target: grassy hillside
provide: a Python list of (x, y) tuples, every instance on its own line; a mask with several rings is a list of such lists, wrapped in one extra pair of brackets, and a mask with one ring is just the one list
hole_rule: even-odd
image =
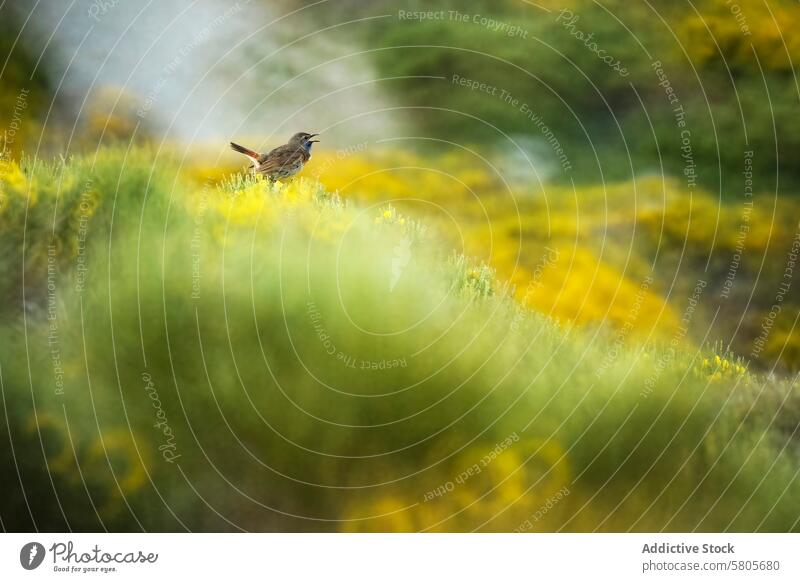
[(49, 165), (33, 159), (0, 167), (3, 292), (0, 361), (2, 403), (3, 496), (0, 509), (5, 529), (238, 530), (742, 530), (797, 531), (800, 508), (796, 434), (799, 399), (795, 384), (751, 374), (733, 356), (692, 349), (678, 341), (644, 349), (620, 344), (612, 334), (561, 326), (522, 307), (487, 266), (456, 254), (437, 230), (382, 204), (347, 203), (309, 179), (275, 185), (234, 177), (221, 184), (190, 185), (173, 162), (139, 148)]

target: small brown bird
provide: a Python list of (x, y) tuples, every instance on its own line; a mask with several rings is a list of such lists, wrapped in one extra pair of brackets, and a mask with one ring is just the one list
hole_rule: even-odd
[(320, 134), (313, 134), (301, 132), (294, 135), (287, 144), (278, 147), (266, 153), (259, 153), (232, 142), (230, 144), (232, 149), (247, 156), (252, 162), (252, 168), (254, 172), (262, 174), (271, 181), (288, 178), (299, 172), (311, 157), (311, 151), (313, 143), (318, 143), (319, 140), (310, 139)]

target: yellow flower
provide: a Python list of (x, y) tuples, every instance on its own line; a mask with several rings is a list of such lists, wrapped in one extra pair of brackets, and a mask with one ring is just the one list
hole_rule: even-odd
[(387, 219), (391, 218), (392, 214), (391, 215), (391, 211), (387, 210), (383, 212), (383, 217)]
[(19, 166), (13, 162), (2, 162), (0, 165), (0, 181), (12, 188), (16, 189), (20, 189), (24, 187), (26, 182), (26, 179)]

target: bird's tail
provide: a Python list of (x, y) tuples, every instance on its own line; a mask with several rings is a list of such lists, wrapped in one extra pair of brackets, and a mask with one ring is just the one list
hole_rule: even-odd
[(260, 154), (233, 142), (230, 142), (230, 147), (235, 151), (241, 153), (257, 162), (260, 156)]

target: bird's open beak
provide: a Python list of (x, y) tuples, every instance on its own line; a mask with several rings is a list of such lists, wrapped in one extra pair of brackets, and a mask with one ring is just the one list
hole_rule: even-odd
[[(309, 139), (308, 142), (311, 143), (319, 143), (319, 140), (311, 140)], [(320, 134), (311, 134), (309, 137), (309, 138), (314, 137), (318, 136)]]

